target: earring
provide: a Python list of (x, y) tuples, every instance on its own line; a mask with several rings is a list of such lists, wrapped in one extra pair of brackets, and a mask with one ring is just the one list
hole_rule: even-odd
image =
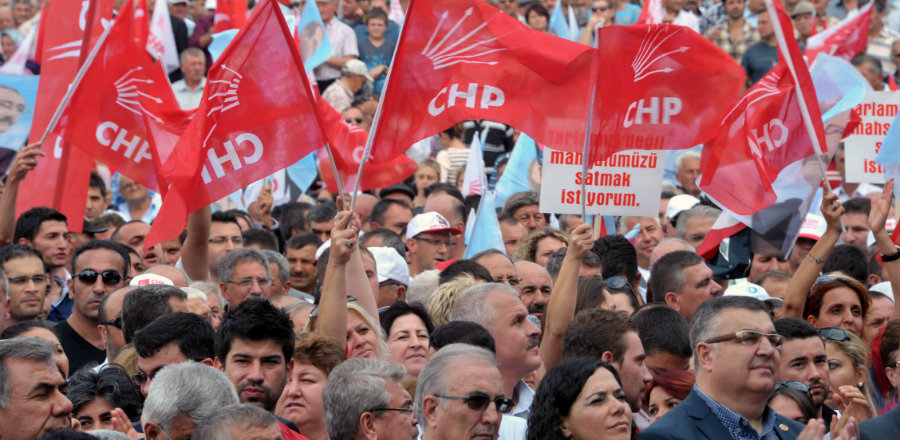
[(864, 383), (862, 382), (860, 382), (857, 384), (858, 388), (862, 389), (862, 388), (864, 385)]

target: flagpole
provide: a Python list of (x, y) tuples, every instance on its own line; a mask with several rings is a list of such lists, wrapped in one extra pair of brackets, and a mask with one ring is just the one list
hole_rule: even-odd
[[(39, 143), (43, 143), (50, 132), (54, 129), (60, 118), (63, 111), (73, 95), (75, 90), (80, 84), (88, 68), (92, 63), (108, 35), (111, 31), (114, 25), (112, 24), (106, 28), (100, 36), (89, 54), (80, 67), (75, 77), (69, 86), (62, 100), (56, 110), (51, 120), (40, 139)], [(90, 29), (86, 29), (85, 32), (90, 32)]]
[(343, 187), (341, 180), (342, 180), (335, 163), (334, 156), (331, 148), (330, 143), (326, 142), (325, 145), (333, 175), (337, 186), (338, 194), (342, 197), (345, 195)]
[(582, 156), (582, 168), (581, 191), (581, 209), (582, 221), (586, 221), (586, 201), (587, 197), (586, 192), (586, 177), (588, 173), (590, 160), (590, 142), (592, 121), (596, 92), (596, 84), (592, 84), (591, 89), (591, 94), (590, 105), (588, 111), (588, 116), (586, 130), (584, 137)]
[[(364, 167), (370, 156), (374, 138), (379, 126), (383, 105), (390, 85), (393, 68), (389, 68), (386, 77), (384, 86), (379, 100), (377, 105), (370, 132), (367, 138), (363, 154), (361, 158), (356, 180), (354, 183), (354, 189), (351, 200), (350, 208), (351, 212), (355, 207), (355, 205)], [(400, 45), (403, 41), (403, 37), (414, 5), (415, 0), (410, 1), (398, 39), (398, 43), (395, 47), (392, 56), (392, 60), (395, 60), (394, 56), (399, 50)]]

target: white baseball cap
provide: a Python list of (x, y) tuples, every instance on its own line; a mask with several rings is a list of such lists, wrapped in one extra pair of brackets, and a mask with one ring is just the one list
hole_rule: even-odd
[(461, 234), (460, 230), (451, 226), (448, 220), (436, 212), (427, 212), (414, 216), (407, 225), (406, 234), (406, 239), (411, 239), (424, 232), (448, 232), (453, 235)]
[(764, 302), (770, 305), (774, 308), (782, 307), (784, 301), (780, 298), (769, 296), (766, 290), (759, 285), (747, 282), (739, 282), (727, 288), (724, 293), (725, 296), (743, 296), (755, 298)]
[(666, 210), (666, 219), (672, 219), (682, 212), (691, 208), (701, 202), (695, 197), (688, 194), (679, 194), (670, 198)]
[(146, 274), (141, 274), (132, 278), (129, 285), (135, 287), (154, 284), (167, 285), (174, 286), (174, 282), (170, 279), (166, 277), (157, 274), (151, 273), (144, 273)]
[(819, 240), (825, 232), (827, 228), (827, 225), (824, 217), (814, 214), (807, 214), (798, 234), (798, 238), (805, 238), (815, 240)]
[(367, 249), (372, 252), (376, 263), (377, 278), (379, 283), (389, 280), (396, 281), (408, 287), (410, 281), (409, 268), (404, 258), (398, 252), (394, 247), (372, 247)]

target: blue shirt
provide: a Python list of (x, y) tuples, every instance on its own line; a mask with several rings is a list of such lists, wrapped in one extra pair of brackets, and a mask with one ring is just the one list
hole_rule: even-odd
[(767, 406), (763, 414), (763, 427), (761, 436), (752, 426), (749, 421), (739, 414), (712, 399), (703, 392), (695, 385), (693, 389), (701, 399), (705, 402), (712, 412), (725, 427), (729, 433), (732, 439), (739, 440), (749, 439), (756, 440), (779, 440), (774, 430), (776, 423), (776, 414), (771, 408)]
[(614, 18), (614, 23), (620, 25), (630, 25), (636, 23), (637, 20), (641, 12), (641, 8), (639, 6), (629, 3), (620, 11), (616, 11)]

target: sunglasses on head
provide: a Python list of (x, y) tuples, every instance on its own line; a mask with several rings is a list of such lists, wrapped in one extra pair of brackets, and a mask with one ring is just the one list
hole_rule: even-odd
[(810, 394), (810, 388), (805, 383), (797, 381), (787, 381), (783, 382), (779, 382), (774, 389), (773, 392), (777, 392), (780, 388), (787, 388), (807, 394)]
[(817, 329), (817, 333), (822, 337), (829, 340), (837, 342), (842, 342), (850, 340), (851, 338), (849, 334), (845, 329), (838, 327), (827, 327), (823, 328)]
[(108, 270), (101, 272), (91, 269), (85, 269), (77, 274), (77, 277), (80, 282), (87, 284), (94, 284), (97, 280), (98, 276), (102, 278), (103, 283), (106, 285), (118, 285), (122, 279), (122, 275), (118, 272), (114, 270)]
[(349, 123), (353, 123), (354, 122), (358, 124), (363, 122), (364, 119), (361, 117), (358, 117), (354, 118), (344, 118), (345, 122)]
[(502, 395), (493, 397), (493, 398), (486, 393), (481, 391), (475, 391), (466, 396), (454, 396), (439, 394), (435, 394), (436, 397), (445, 399), (458, 400), (465, 402), (469, 409), (476, 411), (482, 411), (486, 409), (492, 401), (495, 403), (498, 412), (507, 412), (512, 408), (513, 404), (512, 400)]

